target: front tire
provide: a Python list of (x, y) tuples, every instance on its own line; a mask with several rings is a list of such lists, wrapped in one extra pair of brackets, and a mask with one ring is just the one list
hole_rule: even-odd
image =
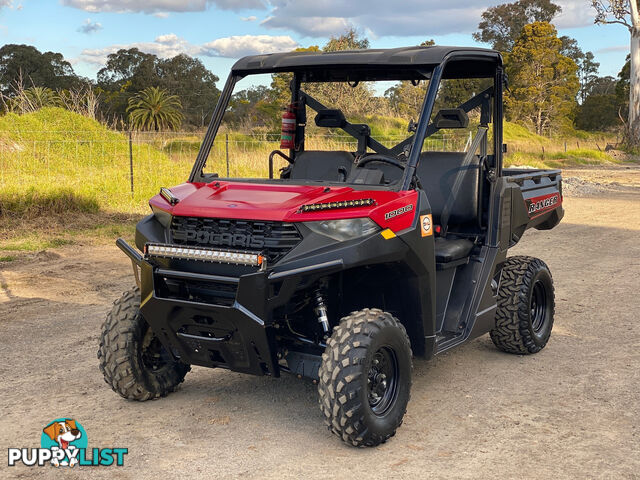
[(162, 345), (140, 313), (140, 291), (138, 287), (133, 287), (116, 300), (102, 327), (99, 348), (97, 355), (100, 362), (100, 369), (106, 382), (115, 392), (128, 399), (142, 401), (165, 396), (176, 389), (190, 369), (190, 366), (174, 360)]
[(340, 437), (345, 442), (358, 447), (379, 445), (395, 434), (402, 421), (410, 397), (412, 356), (409, 339), (403, 325), (390, 314), (377, 309), (364, 309), (343, 318), (328, 341), (319, 371), (319, 403), (329, 430)]
[(539, 352), (547, 343), (551, 334), (554, 318), (554, 290), (552, 276), (547, 266), (541, 259), (525, 256), (515, 256), (507, 259), (503, 267), (498, 295), (496, 319), (495, 327), (490, 333), (491, 338), (496, 347), (508, 353), (521, 354), (531, 354)]

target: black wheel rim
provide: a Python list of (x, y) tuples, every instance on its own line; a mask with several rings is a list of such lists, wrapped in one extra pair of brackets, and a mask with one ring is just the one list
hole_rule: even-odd
[(153, 371), (158, 371), (169, 365), (171, 360), (168, 353), (157, 337), (150, 328), (147, 328), (142, 342), (140, 355), (143, 366), (147, 369)]
[(544, 284), (540, 281), (536, 281), (534, 284), (531, 298), (530, 309), (530, 316), (532, 329), (535, 335), (539, 335), (542, 331), (546, 323), (547, 317), (547, 308), (548, 304), (546, 290)]
[(396, 399), (398, 387), (398, 361), (394, 350), (386, 345), (378, 349), (372, 357), (367, 380), (367, 388), (369, 405), (374, 414), (381, 417), (389, 411)]

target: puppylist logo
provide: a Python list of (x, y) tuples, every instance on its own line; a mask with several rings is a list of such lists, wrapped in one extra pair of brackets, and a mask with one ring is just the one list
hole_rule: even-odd
[(73, 419), (67, 418), (59, 418), (46, 425), (42, 431), (40, 448), (8, 448), (8, 466), (14, 466), (19, 462), (29, 466), (44, 466), (48, 464), (57, 467), (92, 466), (109, 466), (113, 465), (120, 466), (124, 465), (124, 457), (128, 452), (128, 448), (97, 448), (87, 449), (88, 443), (86, 432), (80, 423)]

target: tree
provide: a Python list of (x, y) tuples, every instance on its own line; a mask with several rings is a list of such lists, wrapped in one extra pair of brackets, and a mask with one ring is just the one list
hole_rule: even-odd
[(628, 120), (630, 89), (630, 72), (631, 68), (630, 55), (627, 55), (626, 61), (618, 75), (618, 79), (615, 88), (615, 93), (620, 107), (619, 112), (620, 117), (625, 121)]
[(600, 64), (594, 61), (594, 55), (591, 51), (583, 52), (575, 39), (563, 35), (560, 39), (562, 43), (561, 52), (564, 55), (572, 59), (578, 65), (578, 76), (580, 83), (580, 89), (578, 95), (580, 102), (584, 101), (588, 93), (588, 86), (596, 78)]
[(170, 130), (177, 130), (180, 126), (184, 117), (181, 111), (182, 106), (178, 97), (174, 95), (169, 95), (165, 90), (158, 87), (148, 87), (129, 99), (127, 110), (131, 128), (139, 130), (151, 130), (155, 131)]
[(159, 79), (156, 68), (156, 63), (158, 59), (157, 55), (142, 52), (137, 48), (131, 48), (129, 49), (121, 49), (112, 54), (108, 55), (106, 65), (98, 71), (97, 78), (98, 86), (108, 91), (116, 91), (121, 90), (127, 83), (127, 87), (130, 91), (137, 92), (143, 90), (148, 87), (158, 85)]
[(615, 96), (616, 90), (616, 85), (617, 83), (614, 77), (610, 76), (606, 76), (604, 77), (597, 77), (592, 80), (589, 84), (586, 92), (587, 96), (592, 95), (603, 95), (614, 94)]
[(626, 26), (630, 33), (630, 51), (629, 96), (627, 130), (628, 142), (634, 146), (640, 146), (640, 0), (592, 0), (592, 7), (596, 10), (595, 24), (620, 24)]
[(25, 45), (8, 44), (0, 47), (0, 92), (6, 96), (12, 96), (17, 85), (28, 87), (47, 87), (51, 89), (70, 89), (79, 86), (87, 81), (76, 76), (70, 63), (64, 59), (63, 54), (52, 52), (41, 52), (33, 46)]
[(225, 124), (237, 129), (248, 129), (261, 126), (274, 131), (279, 128), (280, 120), (278, 117), (278, 105), (269, 101), (270, 97), (270, 88), (261, 85), (242, 90), (233, 95), (229, 104), (228, 111), (224, 117)]
[(561, 12), (561, 7), (548, 0), (519, 0), (513, 3), (504, 4), (489, 8), (482, 13), (482, 20), (478, 26), (478, 32), (473, 33), (473, 38), (479, 42), (491, 44), (492, 48), (504, 52), (510, 51), (521, 33), (524, 26), (534, 22), (550, 22), (555, 16)]
[(181, 100), (186, 122), (192, 125), (203, 126), (208, 122), (219, 97), (220, 93), (215, 84), (220, 78), (207, 69), (201, 61), (184, 54), (180, 54), (172, 58), (157, 60), (156, 68), (158, 77), (158, 86), (167, 90), (169, 94), (177, 95)]
[(350, 28), (343, 34), (336, 37), (332, 36), (328, 42), (323, 48), (323, 51), (328, 52), (351, 50), (369, 49), (370, 43), (366, 37), (364, 38), (360, 37), (359, 33), (354, 28)]
[(563, 125), (570, 117), (575, 105), (575, 99), (579, 86), (577, 75), (577, 66), (575, 62), (561, 53), (562, 44), (554, 27), (546, 22), (535, 22), (524, 27), (521, 36), (517, 39), (511, 52), (506, 55), (507, 72), (509, 76), (511, 93), (506, 92), (505, 103), (508, 117), (532, 126), (539, 135), (548, 134), (567, 125)]
[(575, 123), (576, 127), (583, 130), (596, 131), (604, 131), (616, 127), (620, 121), (617, 112), (617, 99), (615, 93), (588, 95), (578, 108)]
[(157, 87), (166, 90), (168, 94), (179, 96), (184, 109), (185, 120), (189, 125), (202, 126), (207, 123), (220, 93), (215, 83), (220, 79), (206, 68), (200, 60), (181, 54), (169, 59), (160, 59), (156, 55), (143, 52), (136, 48), (118, 50), (108, 56), (106, 64), (98, 73), (98, 85), (105, 93), (104, 97), (108, 115), (125, 118), (128, 105), (128, 99), (133, 95), (150, 87)]

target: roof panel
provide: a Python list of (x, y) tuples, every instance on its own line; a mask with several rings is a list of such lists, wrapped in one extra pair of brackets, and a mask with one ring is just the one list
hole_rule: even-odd
[(498, 51), (488, 49), (469, 47), (438, 46), (422, 47), (417, 46), (388, 49), (376, 49), (330, 52), (291, 52), (260, 55), (244, 57), (237, 61), (232, 68), (234, 74), (265, 73), (279, 71), (288, 71), (321, 68), (330, 68), (391, 66), (417, 68), (422, 66), (439, 64), (448, 56), (473, 56), (479, 60), (492, 61), (500, 64), (502, 60)]

